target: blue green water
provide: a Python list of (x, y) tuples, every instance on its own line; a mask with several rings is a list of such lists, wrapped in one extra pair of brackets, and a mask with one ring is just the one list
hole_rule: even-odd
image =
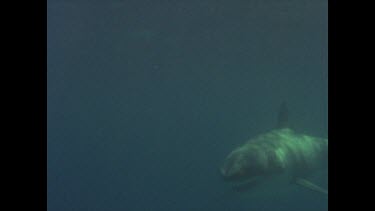
[[(270, 129), (275, 125), (278, 107), (283, 100), (288, 103), (292, 123), (296, 130), (316, 136), (327, 136), (327, 110), (328, 105), (327, 80), (327, 0), (321, 0), (160, 0), (48, 0), (48, 167), (48, 211), (110, 211), (177, 210), (181, 211), (202, 210), (311, 211), (327, 210), (327, 197), (293, 186), (280, 195), (274, 189), (265, 195), (233, 193), (220, 177), (218, 169), (227, 154), (248, 138)], [(328, 176), (324, 173), (315, 175), (315, 181), (326, 186)]]

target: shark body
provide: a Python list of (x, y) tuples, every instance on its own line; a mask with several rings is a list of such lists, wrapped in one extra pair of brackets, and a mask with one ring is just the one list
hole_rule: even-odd
[(305, 178), (327, 164), (328, 156), (328, 139), (316, 137), (296, 132), (287, 126), (286, 119), (287, 118), (285, 106), (282, 106), (279, 115), (278, 128), (252, 138), (242, 145), (233, 150), (226, 158), (220, 169), (221, 174), (225, 181), (235, 184), (233, 188), (238, 191), (242, 191), (252, 189), (262, 183), (269, 183), (276, 180), (286, 184), (297, 184), (315, 191), (327, 194), (328, 191), (314, 184)]

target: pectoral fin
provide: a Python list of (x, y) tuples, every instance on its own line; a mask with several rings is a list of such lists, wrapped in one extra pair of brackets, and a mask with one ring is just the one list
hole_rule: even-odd
[(314, 191), (319, 192), (324, 194), (328, 194), (328, 190), (325, 189), (313, 183), (312, 182), (302, 178), (297, 178), (295, 181), (296, 184), (311, 190)]
[(277, 119), (277, 123), (276, 128), (280, 129), (287, 128), (290, 126), (289, 123), (289, 114), (288, 109), (285, 102), (283, 102), (280, 106)]

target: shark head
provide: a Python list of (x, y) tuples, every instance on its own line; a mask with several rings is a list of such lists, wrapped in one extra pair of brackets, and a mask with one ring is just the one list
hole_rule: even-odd
[(254, 180), (260, 177), (264, 174), (267, 169), (267, 165), (265, 164), (265, 160), (261, 154), (255, 150), (243, 151), (245, 150), (236, 150), (228, 155), (220, 169), (221, 175), (225, 181), (232, 182), (240, 182)]

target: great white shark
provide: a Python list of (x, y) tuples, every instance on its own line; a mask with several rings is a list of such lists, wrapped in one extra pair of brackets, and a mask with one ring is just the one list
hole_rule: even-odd
[(254, 137), (249, 140), (229, 153), (220, 169), (220, 172), (225, 181), (231, 183), (233, 188), (237, 191), (242, 191), (254, 189), (260, 185), (271, 184), (275, 181), (288, 185), (291, 184), (296, 184), (317, 192), (328, 194), (328, 190), (313, 183), (306, 178), (322, 168), (327, 167), (328, 159), (328, 138), (323, 138), (312, 136), (306, 134), (298, 133), (289, 126), (288, 115), (288, 110), (284, 102), (280, 107), (277, 127), (272, 130)]

